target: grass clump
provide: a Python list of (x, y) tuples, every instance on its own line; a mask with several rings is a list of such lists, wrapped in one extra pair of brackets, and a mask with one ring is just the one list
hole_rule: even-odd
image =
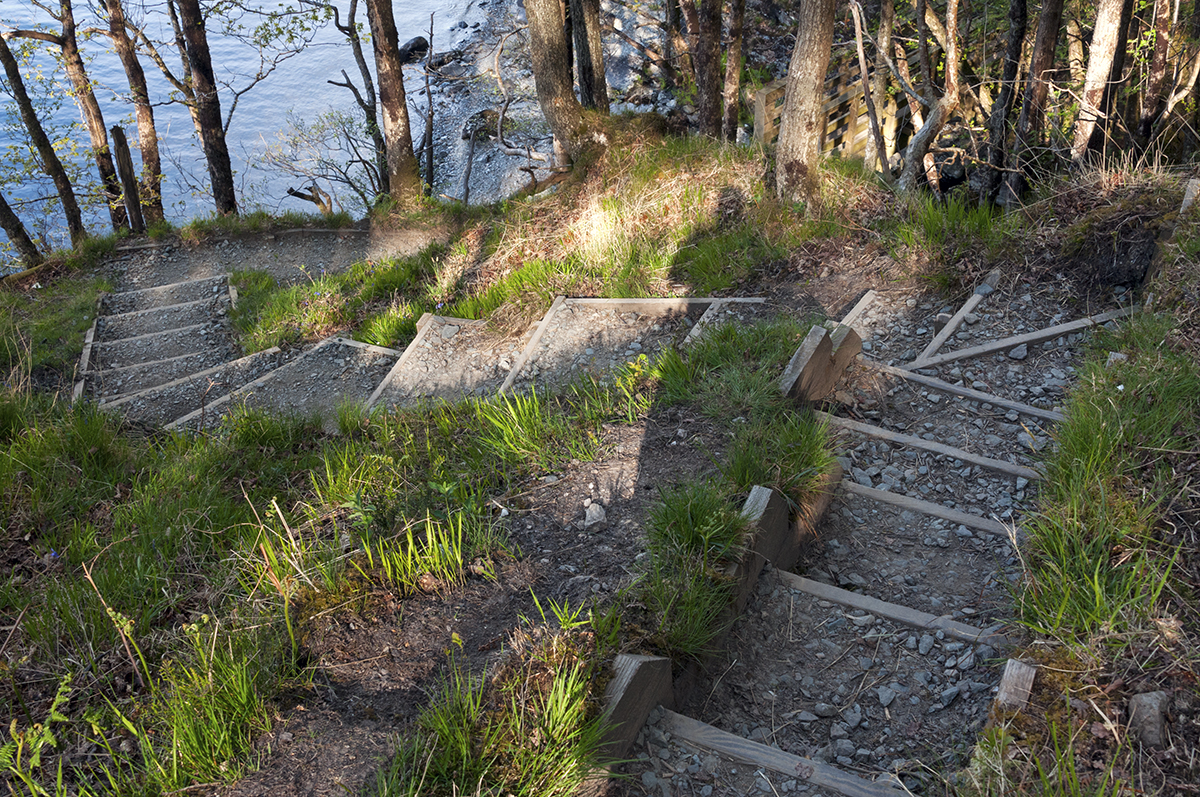
[(94, 320), (97, 300), (101, 292), (112, 289), (107, 279), (72, 273), (47, 282), (44, 287), (0, 288), (0, 316), (8, 320), (0, 323), (0, 374), (7, 386), (16, 387), (35, 383), (39, 386), (65, 389), (73, 379), (83, 347), (83, 339)]
[(600, 752), (604, 728), (592, 685), (598, 673), (592, 636), (581, 629), (555, 629), (539, 626), (519, 629), (510, 637), (507, 656), (494, 673), (477, 678), (452, 657), (448, 674), (430, 707), (421, 714), (414, 734), (400, 742), (391, 762), (379, 772), (373, 792), (381, 797), (428, 795), (499, 794), (529, 797), (572, 795), (603, 762)]

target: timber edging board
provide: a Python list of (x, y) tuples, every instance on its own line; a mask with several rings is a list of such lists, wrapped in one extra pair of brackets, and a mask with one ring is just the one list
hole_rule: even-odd
[(997, 633), (960, 622), (947, 615), (939, 616), (906, 607), (816, 581), (788, 572), (781, 572), (780, 576), (788, 586), (818, 598), (840, 604), (849, 608), (858, 609), (880, 617), (918, 629), (943, 631), (946, 636), (965, 642), (974, 644), (985, 643), (995, 648), (1007, 646), (1007, 639)]
[(863, 359), (859, 361), (863, 366), (947, 393), (983, 403), (987, 403), (1050, 421), (1059, 422), (1064, 421), (1064, 415), (1059, 411), (1044, 409), (962, 386), (949, 383), (934, 377), (877, 362), (872, 360)]
[(841, 427), (847, 430), (914, 448), (918, 448), (949, 457), (984, 468), (1009, 475), (1034, 481), (1042, 480), (1042, 475), (1037, 471), (1028, 467), (982, 456), (940, 443), (896, 432), (872, 425), (833, 415), (817, 410), (813, 415), (829, 424)]
[(929, 515), (966, 526), (989, 532), (1005, 538), (1009, 537), (1009, 529), (1002, 523), (897, 493), (863, 486), (851, 480), (843, 480), (842, 485), (845, 491), (870, 499)]
[(754, 742), (667, 709), (665, 718), (673, 737), (684, 739), (712, 751), (754, 764), (788, 776), (797, 778), (818, 787), (832, 790), (847, 797), (900, 797), (910, 793), (897, 783), (885, 779), (870, 781), (820, 761), (799, 757), (767, 745)]
[(986, 343), (965, 349), (958, 350), (931, 357), (925, 360), (906, 364), (898, 367), (908, 370), (933, 367), (959, 360), (973, 358), (1014, 348), (1023, 344), (1035, 344), (1098, 326), (1107, 322), (1125, 317), (1137, 310), (1135, 304), (1127, 307), (1087, 317), (1063, 324)]

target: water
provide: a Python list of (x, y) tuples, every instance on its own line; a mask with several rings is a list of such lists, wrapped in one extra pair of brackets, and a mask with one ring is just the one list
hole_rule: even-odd
[[(277, 69), (239, 99), (226, 135), (242, 210), (260, 206), (274, 212), (290, 209), (313, 211), (313, 204), (287, 196), (287, 187), (302, 187), (299, 180), (267, 167), (263, 154), (287, 127), (289, 112), (309, 123), (328, 109), (351, 111), (355, 105), (349, 90), (328, 84), (345, 70), (356, 85), (362, 83), (346, 38), (330, 22), (322, 27), (303, 51), (281, 63)], [(163, 190), (168, 217), (176, 224), (212, 211), (214, 205), (204, 189), (208, 173), (187, 109), (180, 104), (158, 105), (155, 112), (165, 175)], [(471, 27), (507, 5), (501, 0), (404, 0), (393, 7), (401, 43), (420, 34), (428, 37), (431, 11), (434, 15), (434, 50), (441, 51), (466, 43), (473, 31)], [(137, 136), (131, 106), (122, 97), (129, 92), (123, 68), (104, 35), (86, 41), (79, 39), (108, 126), (123, 124), (132, 146), (136, 147)], [(243, 89), (260, 64), (256, 50), (234, 37), (220, 34), (217, 23), (208, 22), (208, 39), (217, 78)], [(46, 213), (44, 204), (38, 203), (15, 208), (31, 233), (45, 236), (54, 246), (66, 243), (63, 219)], [(55, 26), (53, 20), (26, 0), (0, 0), (0, 27)], [(2, 186), (11, 205), (54, 193), (48, 178), (40, 177), (19, 186)], [(145, 0), (145, 16), (152, 39), (172, 39), (164, 1)], [(171, 86), (148, 57), (141, 57), (153, 103), (166, 102)], [(56, 91), (65, 93), (66, 79), (42, 47), (34, 63), (48, 75), (59, 75)], [(86, 3), (76, 2), (76, 28), (105, 27)], [(79, 120), (78, 107), (67, 97), (52, 122), (64, 126)], [(407, 76), (411, 111), (423, 107), (418, 92), (419, 68), (411, 68)], [(108, 229), (108, 216), (93, 207), (87, 218), (88, 228), (97, 233)], [(90, 180), (97, 180), (94, 162), (81, 150), (74, 159)], [(180, 69), (179, 57), (173, 47), (161, 47), (163, 58), (174, 71)], [(227, 119), (233, 98), (228, 89), (221, 90), (222, 113)], [(0, 154), (14, 141), (10, 131), (0, 127)], [(3, 115), (16, 108), (9, 96), (0, 93)], [(360, 1), (356, 18), (366, 32), (366, 11)], [(350, 0), (337, 0), (343, 25)], [(365, 55), (374, 73), (370, 42), (365, 41)], [(86, 132), (80, 128), (74, 136), (86, 148)], [(0, 248), (7, 245), (6, 237), (0, 231)], [(0, 251), (0, 273), (7, 256)], [(130, 16), (136, 3), (126, 0)], [(350, 195), (341, 199), (350, 210)], [(135, 169), (141, 162), (134, 148)], [(27, 83), (31, 93), (40, 90)]]

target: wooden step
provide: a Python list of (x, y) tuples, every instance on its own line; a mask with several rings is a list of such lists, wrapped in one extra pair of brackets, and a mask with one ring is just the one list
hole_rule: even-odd
[(1063, 413), (1057, 411), (1044, 409), (962, 386), (956, 385), (933, 377), (866, 359), (861, 359), (860, 364), (869, 368), (944, 392), (1017, 412), (1055, 422), (1064, 421)]
[(994, 269), (987, 276), (982, 283), (967, 300), (959, 310), (935, 336), (914, 362), (913, 367), (920, 367), (931, 358), (950, 337), (962, 322), (967, 314), (971, 312), (988, 295), (993, 292), (1000, 280), (1000, 273), (999, 269)]
[(778, 571), (778, 575), (786, 585), (823, 600), (834, 602), (847, 607), (861, 610), (882, 618), (918, 629), (934, 631), (940, 630), (948, 637), (974, 644), (988, 644), (995, 648), (1007, 645), (1009, 640), (992, 630), (978, 628), (958, 621), (947, 615), (938, 616), (806, 578), (787, 571)]
[(1000, 522), (977, 516), (971, 514), (900, 494), (863, 486), (849, 479), (843, 479), (842, 486), (845, 491), (863, 497), (940, 518), (945, 520), (1005, 537), (1009, 537), (1009, 528)]
[(210, 322), (224, 315), (223, 300), (227, 301), (227, 296), (220, 296), (118, 314), (102, 316), (98, 321), (96, 341), (100, 342), (116, 342), (121, 340)]
[(960, 360), (978, 357), (993, 353), (1009, 350), (1023, 344), (1029, 345), (1039, 343), (1098, 326), (1107, 322), (1125, 317), (1133, 313), (1137, 308), (1132, 305), (1127, 307), (1076, 320), (1071, 322), (982, 344), (977, 346), (950, 352), (900, 366), (906, 370), (933, 367)]
[(872, 781), (820, 761), (796, 756), (766, 745), (751, 741), (678, 713), (665, 709), (663, 724), (673, 736), (722, 755), (769, 769), (800, 780), (819, 788), (831, 790), (847, 797), (902, 797), (909, 792), (889, 776)]
[(832, 425), (881, 439), (947, 456), (991, 470), (1034, 481), (1042, 478), (1041, 474), (1031, 468), (982, 456), (940, 443), (888, 430), (883, 428), (822, 412), (816, 411), (814, 416)]
[(102, 303), (106, 313), (113, 314), (120, 314), (170, 305), (200, 300), (217, 298), (228, 295), (228, 279), (225, 275), (194, 280), (189, 280), (158, 286), (108, 294)]

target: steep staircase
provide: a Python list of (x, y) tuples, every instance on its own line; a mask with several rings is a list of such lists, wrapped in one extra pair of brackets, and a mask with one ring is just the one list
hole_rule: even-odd
[[(973, 739), (1000, 684), (1007, 638), (1008, 586), (1018, 573), (1019, 514), (1040, 476), (1032, 456), (1048, 443), (1078, 343), (1089, 329), (1133, 312), (1133, 306), (1066, 321), (1066, 294), (1059, 303), (998, 291), (990, 278), (956, 311), (936, 314), (904, 295), (867, 293), (841, 323), (814, 327), (781, 378), (780, 389), (802, 401), (824, 405), (822, 416), (838, 434), (843, 481), (799, 563), (769, 561), (731, 635), (727, 657), (689, 688), (666, 695), (638, 736), (633, 773), (647, 793), (777, 793), (894, 795), (917, 785), (910, 763), (921, 745), (950, 746)], [(586, 374), (600, 375), (639, 355), (687, 345), (715, 323), (751, 323), (768, 312), (762, 299), (556, 299), (541, 321), (514, 335), (497, 332), (484, 322), (425, 314), (414, 339), (403, 351), (332, 336), (301, 352), (271, 349), (240, 358), (227, 317), (238, 297), (224, 276), (108, 294), (85, 343), (75, 394), (142, 423), (173, 428), (208, 429), (239, 405), (320, 418), (335, 429), (338, 406), (396, 407), (421, 401), (557, 388)]]
[(867, 294), (839, 324), (814, 328), (781, 381), (781, 389), (807, 402), (826, 406), (819, 414), (838, 436), (842, 477), (828, 511), (808, 537), (804, 555), (767, 562), (726, 642), (727, 651), (704, 667), (701, 676), (676, 682), (635, 740), (629, 772), (644, 794), (785, 794), (900, 795), (924, 788), (931, 756), (945, 756), (948, 765), (970, 748), (995, 699), (1020, 703), (1032, 679), (1032, 667), (1003, 658), (1011, 644), (1009, 584), (1019, 577), (1020, 515), (1041, 476), (1031, 456), (1049, 443), (1078, 346), (1088, 330), (1134, 312), (1131, 303), (1100, 314), (1064, 321), (1070, 296), (1040, 297), (997, 291), (994, 274), (955, 312), (936, 313), (907, 296)]

